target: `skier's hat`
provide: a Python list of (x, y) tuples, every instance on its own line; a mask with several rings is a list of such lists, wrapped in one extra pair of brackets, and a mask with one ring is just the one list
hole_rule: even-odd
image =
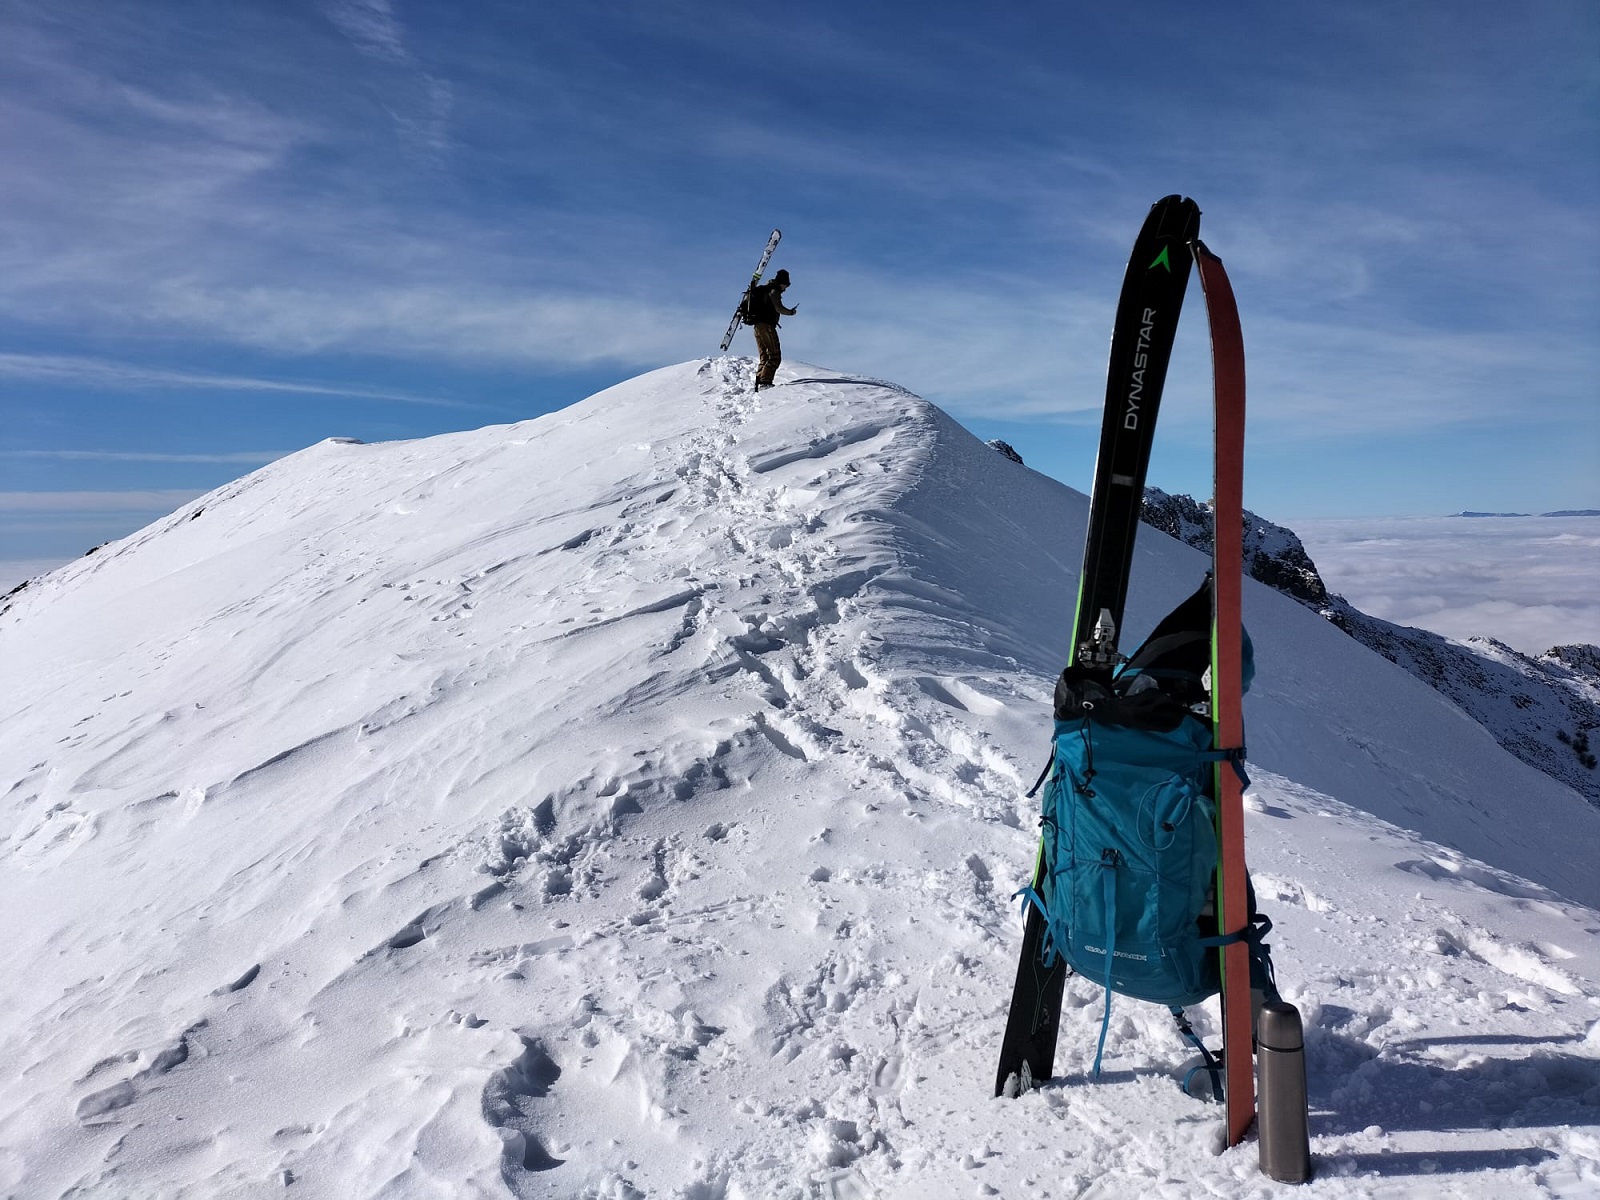
[(788, 284), (790, 281), (789, 273), (784, 269), (780, 269), (775, 274), (774, 281), (780, 284)]

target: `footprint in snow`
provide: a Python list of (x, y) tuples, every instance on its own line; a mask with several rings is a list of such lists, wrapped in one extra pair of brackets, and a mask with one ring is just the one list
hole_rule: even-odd
[(99, 1120), (135, 1103), (139, 1098), (145, 1085), (154, 1078), (164, 1075), (188, 1061), (191, 1037), (207, 1024), (202, 1020), (182, 1031), (172, 1044), (153, 1052), (131, 1051), (103, 1060), (90, 1070), (86, 1079), (111, 1066), (147, 1059), (145, 1066), (130, 1077), (83, 1096), (78, 1102), (74, 1114), (80, 1123), (85, 1125), (107, 1123)]
[(243, 990), (251, 985), (259, 975), (261, 969), (260, 964), (254, 964), (239, 977), (230, 983), (222, 985), (211, 992), (211, 996), (220, 996), (238, 992)]
[(560, 1167), (564, 1160), (555, 1158), (540, 1134), (537, 1118), (541, 1106), (535, 1102), (546, 1100), (562, 1072), (541, 1041), (520, 1035), (523, 1050), (516, 1060), (491, 1076), (483, 1092), (482, 1109), (484, 1116), (502, 1138), (502, 1164), (508, 1183), (525, 1171), (540, 1172)]

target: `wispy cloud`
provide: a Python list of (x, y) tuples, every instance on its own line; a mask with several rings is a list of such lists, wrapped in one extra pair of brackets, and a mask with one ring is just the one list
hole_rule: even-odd
[(333, 0), (324, 7), (331, 21), (350, 41), (359, 52), (388, 67), (395, 68), (405, 81), (400, 98), (389, 109), (403, 140), (435, 165), (440, 165), (449, 149), (449, 126), (454, 101), (452, 88), (445, 80), (423, 69), (408, 45), (407, 35), (388, 0)]
[(362, 52), (384, 61), (399, 64), (410, 64), (411, 57), (405, 46), (404, 34), (388, 0), (337, 0), (325, 6), (330, 19)]
[[(733, 9), (710, 23), (690, 4), (427, 6), (392, 0), (318, 0), (312, 9), (270, 5), (140, 9), (89, 0), (87, 9), (13, 5), (0, 15), (0, 87), (10, 169), (0, 176), (0, 322), (22, 333), (9, 346), (77, 353), (0, 355), (0, 378), (74, 387), (329, 397), (327, 405), (255, 405), (338, 415), (341, 397), (444, 406), (417, 378), (461, 396), (490, 374), (517, 374), (549, 393), (554, 375), (641, 370), (711, 352), (762, 235), (778, 223), (801, 314), (783, 329), (789, 357), (895, 379), (961, 415), (1054, 425), (1089, 421), (1103, 397), (1106, 339), (1128, 245), (1147, 204), (1183, 189), (1205, 207), (1207, 240), (1231, 267), (1245, 319), (1255, 436), (1298, 453), (1324, 437), (1553, 419), (1586, 431), (1600, 352), (1586, 325), (1597, 295), (1592, 168), (1593, 74), (1575, 75), (1572, 4), (1542, 23), (1483, 4), (1448, 16), (1369, 3), (1287, 10), (1262, 23), (1248, 10), (1221, 12), (1200, 32), (1167, 0), (1148, 10), (941, 12), (908, 25), (845, 3), (781, 15)], [(1193, 300), (1169, 384), (1164, 427), (1206, 421), (1210, 385), (1199, 304)], [(379, 437), (414, 434), (424, 415), (384, 413)], [(1132, 50), (1165, 61), (1160, 73), (1125, 70)], [(291, 442), (263, 428), (249, 443)]]
[[(1400, 430), (1459, 426), (1514, 419), (1522, 426), (1582, 423), (1592, 411), (1592, 394), (1575, 372), (1552, 375), (1547, 366), (1563, 340), (1557, 336), (1530, 337), (1470, 330), (1447, 331), (1422, 327), (1373, 328), (1362, 324), (1283, 320), (1258, 315), (1249, 326), (1251, 392), (1259, 397), (1254, 419), (1276, 436), (1318, 437), (1334, 433), (1388, 434)], [(1594, 350), (1577, 350), (1575, 361), (1595, 363)], [(1530, 395), (1531, 380), (1538, 380), (1538, 393)]]
[(15, 450), (0, 450), (0, 457), (42, 459), (72, 462), (167, 463), (230, 464), (263, 465), (285, 456), (291, 451), (251, 451), (224, 453), (194, 454), (155, 452), (61, 449), (19, 449)]
[[(529, 162), (531, 184), (496, 212), (411, 204), (417, 178), (318, 168), (319, 187), (307, 188), (304, 161), (364, 152), (351, 129), (287, 95), (270, 104), (217, 78), (180, 87), (149, 75), (106, 82), (60, 41), (31, 44), (50, 61), (49, 103), (25, 102), (19, 121), (34, 167), (0, 184), (25, 200), (18, 255), (0, 259), (0, 308), (27, 319), (161, 333), (297, 356), (337, 353), (561, 370), (651, 366), (704, 352), (726, 319), (703, 234), (684, 232), (707, 197), (687, 179), (648, 207), (600, 183), (633, 166), (660, 184), (666, 161), (772, 177), (774, 194), (846, 191), (866, 206), (862, 222), (789, 230), (805, 314), (784, 331), (795, 353), (899, 378), (954, 408), (1022, 419), (1068, 417), (1098, 405), (1108, 319), (1126, 245), (1149, 190), (1145, 177), (1072, 122), (1023, 133), (977, 108), (956, 124), (926, 119), (953, 51), (933, 40), (886, 54), (818, 17), (791, 31), (786, 51), (812, 64), (818, 81), (792, 75), (783, 86), (808, 101), (826, 101), (825, 78), (851, 98), (875, 86), (887, 102), (864, 122), (839, 98), (818, 119), (756, 121), (726, 101), (727, 37), (753, 39), (767, 27), (755, 18), (715, 36), (679, 28), (673, 12), (641, 17), (665, 47), (716, 65), (711, 77), (688, 79), (663, 58), (624, 61), (587, 22), (556, 23), (551, 53), (498, 63), (508, 89), (525, 75), (535, 90), (478, 96), (475, 102), (528, 136), (549, 135)], [(1368, 185), (1319, 198), (1275, 154), (1241, 146), (1275, 128), (1267, 113), (1243, 112), (1244, 132), (1220, 133), (1204, 154), (1173, 145), (1162, 158), (1210, 207), (1247, 312), (1253, 382), (1277, 399), (1275, 420), (1312, 436), (1342, 422), (1387, 427), (1480, 419), (1495, 412), (1510, 379), (1551, 375), (1547, 343), (1474, 330), (1422, 307), (1408, 312), (1394, 281), (1397, 261), (1448, 297), (1481, 267), (1437, 248), (1485, 241), (1484, 219), (1452, 200), (1474, 184), (1446, 164), (1381, 164), (1424, 203), (1403, 207)], [(400, 123), (434, 121), (432, 102), (387, 102), (439, 79), (425, 63), (429, 41), (408, 29), (389, 0), (328, 0), (323, 10)], [(387, 390), (13, 356), (0, 373), (101, 386), (215, 388), (451, 404)], [(1015, 45), (983, 53), (981, 71), (1027, 112), (1053, 102), (1109, 104)], [(1369, 111), (1316, 75), (1281, 88), (1321, 118), (1336, 167), (1371, 149)], [(939, 245), (927, 254), (897, 255), (911, 222)], [(1550, 200), (1545, 215), (1574, 234), (1582, 223)], [(1536, 235), (1508, 229), (1497, 245), (1531, 250)], [(1401, 102), (1420, 111), (1431, 86), (1417, 83)], [(638, 87), (658, 93), (638, 107)]]
[(378, 286), (349, 290), (243, 289), (191, 287), (165, 289), (158, 300), (161, 312), (175, 323), (238, 344), (296, 354), (342, 351), (386, 355), (422, 356), (444, 360), (531, 364), (567, 369), (605, 362), (658, 365), (676, 356), (689, 357), (716, 337), (707, 333), (715, 319), (668, 302), (646, 306), (636, 297), (510, 291), (461, 285)]
[(345, 397), (447, 407), (479, 407), (462, 401), (355, 386), (311, 383), (145, 367), (118, 361), (69, 356), (0, 353), (0, 376), (52, 383), (115, 389), (142, 388), (172, 388), (285, 393)]

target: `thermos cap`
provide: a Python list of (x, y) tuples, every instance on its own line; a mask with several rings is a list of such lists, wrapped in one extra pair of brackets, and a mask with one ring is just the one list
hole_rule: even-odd
[(1258, 1048), (1283, 1052), (1293, 1052), (1302, 1050), (1304, 1045), (1303, 1030), (1299, 1012), (1294, 1006), (1281, 1001), (1271, 1001), (1262, 1005), (1257, 1027)]

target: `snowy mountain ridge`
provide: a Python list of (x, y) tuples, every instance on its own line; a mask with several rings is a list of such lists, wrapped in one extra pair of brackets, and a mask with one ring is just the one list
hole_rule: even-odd
[[(1246, 512), (1246, 569), (1253, 577), (1316, 610), (1338, 628), (1439, 691), (1491, 733), (1509, 752), (1600, 805), (1600, 773), (1589, 739), (1600, 726), (1600, 648), (1582, 644), (1557, 646), (1534, 658), (1493, 639), (1481, 637), (1458, 642), (1426, 630), (1396, 624), (1361, 612), (1341, 596), (1329, 593), (1308, 553), (1294, 531)], [(1148, 488), (1142, 519), (1152, 526), (1208, 553), (1211, 545), (1211, 509), (1190, 497)]]
[[(1089, 1081), (1102, 997), (1081, 979), (1068, 984), (1056, 1083), (1011, 1104), (987, 1095), (1021, 933), (1010, 895), (1031, 866), (1038, 810), (1022, 795), (1048, 748), (1050, 697), (1080, 556), (1085, 498), (1000, 456), (904, 389), (792, 363), (757, 396), (748, 361), (724, 357), (661, 369), (535, 421), (406, 443), (324, 442), (245, 477), (21, 591), (0, 619), (0, 887), (13, 969), (0, 977), (0, 1195), (445, 1196), (719, 1197), (1270, 1194), (1248, 1145), (1216, 1154), (1217, 1112), (1176, 1090), (1187, 1056), (1164, 1010), (1118, 1001), (1102, 1079)], [(1439, 695), (1270, 588), (1246, 584), (1259, 676), (1246, 705), (1254, 784), (1247, 796), (1251, 862), (1285, 992), (1305, 1013), (1319, 1179), (1300, 1193), (1339, 1197), (1581, 1195), (1600, 1179), (1600, 944), (1599, 815), (1570, 790), (1513, 758)], [(1127, 634), (1145, 630), (1198, 582), (1206, 560), (1179, 542), (1149, 537), (1137, 551)], [(1214, 1041), (1215, 1003), (1192, 1014)]]

